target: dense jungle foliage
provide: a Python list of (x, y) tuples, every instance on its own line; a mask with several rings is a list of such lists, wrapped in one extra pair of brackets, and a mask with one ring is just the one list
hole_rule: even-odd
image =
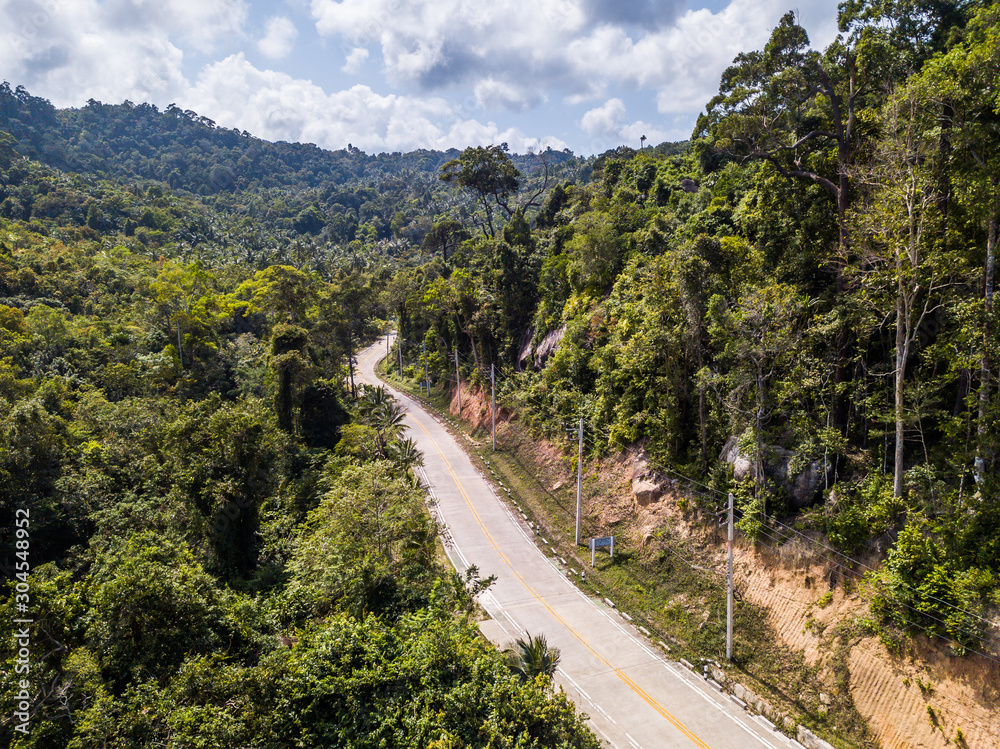
[(599, 451), (642, 442), (668, 476), (683, 475), (739, 497), (745, 530), (766, 543), (772, 517), (823, 537), (846, 554), (885, 561), (875, 583), (875, 610), (884, 623), (948, 637), (957, 652), (980, 644), (1000, 599), (1000, 504), (998, 493), (998, 332), (993, 297), (1000, 196), (1000, 9), (988, 2), (851, 0), (840, 5), (841, 36), (825, 50), (814, 50), (793, 14), (786, 14), (763, 50), (741, 54), (722, 77), (719, 94), (708, 103), (687, 149), (607, 152), (593, 163), (592, 182), (561, 181), (529, 217), (516, 211), (498, 232), (474, 232), (449, 255), (399, 270), (387, 291), (416, 377), (422, 379), (421, 345), (437, 378), (454, 377), (448, 356), (457, 346), (470, 371), (499, 362), (508, 401), (562, 435), (564, 423), (585, 416)]
[[(259, 223), (250, 217), (281, 202), (265, 187), (205, 196), (123, 174), (70, 173), (23, 158), (24, 144), (5, 132), (0, 137), (0, 536), (4, 580), (0, 603), (5, 623), (30, 616), (30, 731), (21, 734), (12, 709), (0, 717), (0, 745), (15, 747), (205, 747), (382, 746), (597, 747), (569, 701), (552, 690), (548, 676), (519, 673), (479, 636), (472, 617), (474, 596), (489, 582), (447, 571), (414, 469), (422, 458), (401, 430), (402, 413), (380, 390), (350, 391), (349, 355), (380, 331), (378, 291), (389, 279), (387, 243), (372, 234), (339, 246), (276, 214)], [(0, 696), (7, 707), (20, 704), (17, 628), (10, 624), (0, 635)], [(310, 188), (297, 188), (286, 198), (295, 205), (316, 199)], [(109, 130), (129, 107), (101, 109)], [(27, 613), (17, 608), (17, 585), (30, 591)], [(390, 192), (352, 185), (388, 202)], [(27, 542), (15, 533), (26, 510)], [(323, 230), (336, 215), (323, 209)]]
[[(294, 745), (587, 746), (592, 739), (544, 678), (523, 681), (479, 641), (467, 618), (481, 581), (456, 579), (436, 562), (432, 531), (411, 471), (419, 459), (378, 392), (350, 392), (350, 357), (387, 317), (395, 318), (408, 373), (452, 378), (456, 350), (467, 378), (499, 363), (504, 401), (545, 432), (563, 434), (563, 422), (585, 417), (594, 453), (642, 443), (661, 470), (737, 494), (745, 533), (770, 544), (775, 521), (790, 524), (880, 568), (872, 579), (879, 626), (940, 633), (959, 651), (982, 647), (1000, 601), (1000, 518), (998, 446), (1000, 343), (993, 298), (1000, 192), (1000, 7), (984, 0), (848, 0), (840, 4), (840, 38), (816, 51), (791, 13), (783, 18), (764, 49), (737, 57), (688, 142), (579, 158), (563, 152), (514, 157), (503, 144), (442, 153), (370, 155), (258, 140), (174, 107), (98, 104), (61, 112), (20, 88), (0, 86), (0, 539), (6, 566), (5, 613), (14, 615), (15, 509), (30, 506), (36, 720), (30, 738), (0, 724), (3, 741), (21, 746)], [(0, 681), (8, 705), (18, 688), (8, 662)]]
[[(16, 152), (62, 171), (100, 179), (153, 180), (174, 190), (208, 197), (205, 204), (219, 208), (219, 218), (228, 218), (227, 237), (239, 243), (247, 261), (261, 266), (287, 261), (289, 251), (301, 254), (294, 261), (301, 266), (305, 254), (317, 261), (336, 247), (356, 258), (377, 244), (380, 257), (420, 245), (437, 214), (452, 210), (465, 221), (471, 209), (455, 190), (442, 190), (437, 170), (460, 154), (457, 150), (368, 155), (350, 145), (342, 151), (325, 151), (311, 144), (268, 143), (242, 131), (216, 127), (211, 120), (172, 105), (162, 112), (150, 104), (108, 105), (92, 100), (83, 108), (58, 111), (48, 102), (6, 82), (0, 84), (0, 130), (12, 135)], [(567, 152), (546, 151), (537, 155), (511, 156), (512, 164), (524, 174), (525, 185), (544, 184), (546, 176), (574, 177), (587, 165)], [(0, 215), (10, 218), (42, 217), (90, 210), (90, 206), (58, 204), (59, 195), (40, 200), (29, 191), (8, 189), (0, 204)], [(141, 237), (164, 230), (165, 216), (154, 215), (128, 223), (120, 205), (97, 196), (94, 216), (85, 216), (99, 231), (113, 227)], [(219, 241), (213, 227), (201, 226), (180, 237), (203, 253), (202, 245)]]

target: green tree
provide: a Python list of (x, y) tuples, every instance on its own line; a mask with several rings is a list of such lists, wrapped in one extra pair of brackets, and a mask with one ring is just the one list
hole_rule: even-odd
[(908, 87), (901, 90), (886, 103), (882, 113), (882, 136), (875, 147), (871, 169), (862, 172), (861, 180), (870, 191), (868, 204), (859, 216), (863, 237), (859, 243), (864, 259), (860, 272), (868, 297), (874, 301), (884, 295), (884, 307), (891, 298), (895, 325), (895, 349), (893, 369), (894, 393), (893, 415), (895, 424), (894, 495), (900, 498), (904, 492), (906, 411), (905, 392), (908, 364), (926, 320), (939, 309), (942, 292), (959, 266), (959, 258), (949, 256), (942, 245), (937, 187), (931, 167), (938, 144), (927, 135), (935, 120), (918, 88)]
[[(706, 114), (700, 119), (695, 133), (713, 138), (715, 147), (742, 161), (765, 161), (784, 177), (818, 185), (828, 194), (834, 205), (839, 237), (835, 262), (836, 294), (842, 300), (847, 288), (843, 271), (850, 261), (850, 236), (848, 213), (853, 200), (852, 173), (866, 117), (859, 116), (879, 77), (879, 59), (856, 45), (839, 38), (823, 53), (810, 49), (807, 33), (789, 12), (781, 20), (762, 51), (738, 54), (733, 65), (723, 73), (719, 94), (708, 103)], [(838, 394), (834, 417), (839, 429), (846, 429), (848, 404), (845, 388), (851, 377), (851, 340), (845, 319), (837, 333), (837, 358), (834, 387)]]
[(15, 148), (17, 141), (13, 136), (6, 132), (0, 130), (0, 169), (8, 169), (13, 161), (18, 156)]
[(600, 212), (590, 212), (581, 217), (577, 222), (573, 238), (567, 243), (566, 252), (572, 259), (569, 271), (571, 282), (577, 291), (586, 291), (599, 296), (611, 285), (622, 267), (623, 256), (620, 235), (615, 229), (608, 215)]
[(269, 365), (273, 378), (274, 406), (279, 426), (288, 433), (297, 434), (301, 433), (303, 400), (305, 391), (316, 375), (315, 368), (311, 357), (310, 336), (306, 329), (296, 326), (282, 323), (275, 326), (272, 332)]
[(440, 251), (443, 261), (447, 264), (449, 251), (453, 252), (462, 242), (472, 237), (459, 222), (447, 218), (436, 221), (421, 243), (421, 249), (426, 252), (432, 254)]
[(291, 577), (288, 594), (293, 600), (304, 600), (312, 611), (321, 613), (334, 608), (360, 616), (369, 611), (399, 612), (397, 608), (409, 596), (420, 596), (421, 583), (411, 578), (412, 590), (407, 590), (406, 572), (416, 562), (425, 569), (431, 562), (435, 528), (423, 503), (423, 492), (410, 485), (392, 462), (378, 460), (364, 465), (344, 468), (331, 482), (330, 488), (316, 509), (310, 512), (306, 526), (288, 566)]
[(514, 165), (508, 154), (509, 149), (506, 143), (498, 145), (468, 147), (459, 156), (443, 165), (440, 171), (440, 180), (454, 184), (470, 193), (483, 212), (482, 231), (491, 238), (495, 236), (497, 229), (494, 219), (495, 210), (499, 209), (508, 219), (515, 213), (511, 202), (521, 185), (521, 173)]
[(529, 636), (525, 638), (517, 638), (513, 644), (505, 650), (506, 662), (511, 669), (521, 680), (528, 681), (540, 676), (553, 677), (561, 658), (559, 648), (550, 648), (544, 635)]
[(764, 460), (767, 441), (767, 427), (791, 393), (780, 385), (791, 374), (801, 334), (801, 320), (805, 302), (794, 288), (783, 284), (769, 284), (760, 288), (750, 288), (743, 293), (735, 305), (727, 306), (718, 296), (712, 299), (711, 333), (720, 351), (718, 364), (726, 365), (725, 372), (715, 372), (715, 381), (724, 387), (724, 401), (736, 434), (742, 434), (748, 429), (750, 440), (740, 440), (750, 447), (757, 493), (762, 493), (765, 488)]
[(111, 683), (120, 689), (132, 679), (166, 680), (190, 653), (210, 653), (223, 646), (233, 634), (227, 624), (224, 597), (187, 548), (175, 540), (144, 532), (132, 537), (119, 547), (111, 547), (98, 557), (87, 582), (88, 596), (91, 602), (86, 639)]
[[(982, 299), (983, 314), (978, 395), (976, 475), (982, 479), (995, 450), (993, 422), (990, 405), (996, 357), (993, 299), (998, 236), (1000, 232), (1000, 118), (996, 111), (996, 82), (1000, 76), (1000, 9), (987, 5), (969, 23), (963, 40), (944, 55), (929, 62), (920, 73), (920, 82), (913, 82), (928, 103), (941, 101), (942, 133), (947, 132), (949, 148), (946, 154), (950, 184), (958, 200), (973, 222), (983, 229)], [(973, 7), (974, 3), (964, 3), (963, 8)]]
[(300, 326), (308, 321), (310, 312), (318, 300), (319, 289), (316, 279), (310, 274), (287, 265), (273, 265), (255, 273), (253, 279), (240, 285), (233, 294), (236, 299), (249, 301), (252, 310), (262, 312), (271, 326), (283, 323)]
[(167, 259), (163, 263), (155, 280), (150, 283), (150, 289), (168, 324), (176, 329), (177, 341), (177, 351), (182, 367), (184, 366), (184, 349), (182, 332), (196, 335), (211, 328), (212, 317), (218, 312), (218, 301), (213, 292), (214, 277), (206, 270), (200, 260), (185, 266)]
[[(840, 255), (846, 257), (849, 234), (846, 215), (851, 202), (850, 171), (856, 149), (857, 107), (866, 87), (859, 78), (855, 51), (838, 41), (824, 55), (810, 48), (807, 34), (790, 11), (780, 21), (763, 50), (740, 54), (723, 74), (719, 94), (710, 101), (697, 129), (698, 134), (715, 138), (716, 147), (742, 160), (765, 160), (785, 177), (805, 180), (819, 185), (834, 199), (840, 231)], [(827, 171), (826, 149), (832, 147), (834, 170)]]

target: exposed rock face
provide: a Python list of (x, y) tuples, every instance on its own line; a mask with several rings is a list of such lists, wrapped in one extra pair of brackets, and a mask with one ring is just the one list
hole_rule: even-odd
[(537, 370), (542, 369), (550, 356), (554, 354), (566, 332), (566, 326), (564, 325), (558, 329), (547, 334), (539, 344), (535, 350), (534, 357), (534, 365)]
[(566, 332), (566, 325), (548, 333), (536, 347), (532, 347), (530, 337), (522, 347), (518, 357), (518, 368), (522, 369), (530, 364), (536, 371), (542, 369), (548, 359), (557, 349), (561, 340)]
[(646, 456), (642, 455), (636, 459), (632, 467), (632, 491), (639, 506), (645, 507), (660, 500), (666, 492), (670, 491), (675, 487), (675, 482), (658, 474), (650, 468)]
[(529, 328), (522, 336), (516, 366), (517, 371), (523, 371), (525, 362), (530, 362), (533, 354), (533, 350), (532, 341), (534, 337), (534, 328)]
[[(812, 461), (802, 470), (796, 473), (790, 469), (797, 453), (777, 446), (765, 446), (764, 475), (770, 479), (788, 494), (794, 507), (798, 509), (808, 505), (815, 497), (826, 477), (829, 466), (824, 467), (820, 461)], [(753, 462), (739, 451), (739, 436), (731, 436), (726, 442), (719, 458), (732, 465), (735, 479), (739, 481), (753, 477)]]

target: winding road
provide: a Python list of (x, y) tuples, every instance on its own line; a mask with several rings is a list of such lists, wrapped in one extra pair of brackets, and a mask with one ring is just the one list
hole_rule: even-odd
[[(449, 531), (448, 555), (459, 572), (475, 564), (483, 577), (496, 575), (496, 583), (479, 600), (492, 619), (481, 624), (482, 633), (502, 647), (525, 633), (545, 635), (549, 644), (561, 650), (561, 661), (555, 679), (581, 711), (589, 715), (589, 725), (607, 745), (621, 749), (691, 748), (710, 749), (790, 748), (800, 746), (744, 710), (682, 664), (665, 659), (659, 650), (613, 609), (581, 592), (537, 546), (530, 527), (500, 499), (491, 485), (444, 426), (412, 398), (386, 386), (407, 412), (407, 426), (425, 458), (424, 476), (436, 500), (436, 512)], [(385, 349), (385, 339), (358, 354), (358, 368), (361, 382), (382, 384), (373, 371)]]

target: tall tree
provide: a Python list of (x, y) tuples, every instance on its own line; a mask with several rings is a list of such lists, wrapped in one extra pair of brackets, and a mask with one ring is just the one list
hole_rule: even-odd
[(884, 53), (877, 56), (884, 75), (896, 80), (902, 80), (919, 71), (924, 62), (947, 48), (954, 30), (963, 27), (974, 10), (983, 5), (983, 0), (843, 0), (838, 7), (839, 30), (848, 35), (853, 42), (865, 44), (870, 50), (881, 48)]
[(440, 178), (444, 182), (453, 183), (471, 193), (483, 212), (484, 218), (482, 228), (487, 237), (495, 237), (497, 229), (494, 220), (495, 211), (499, 209), (509, 220), (515, 209), (511, 203), (521, 184), (521, 174), (508, 155), (509, 148), (506, 143), (497, 145), (470, 147), (465, 149), (458, 158), (448, 162), (441, 167)]
[(882, 134), (874, 149), (871, 165), (857, 173), (869, 192), (864, 210), (859, 213), (859, 225), (865, 236), (858, 243), (862, 258), (863, 295), (890, 308), (895, 321), (895, 339), (892, 376), (894, 384), (893, 416), (895, 427), (894, 466), (894, 496), (901, 497), (904, 489), (906, 418), (905, 394), (908, 365), (925, 322), (941, 305), (940, 295), (958, 261), (946, 256), (940, 231), (937, 186), (932, 163), (937, 152), (937, 142), (931, 135), (935, 108), (927, 107), (918, 86), (906, 86), (891, 98), (883, 109), (880, 122)]
[(751, 431), (755, 484), (759, 494), (765, 487), (764, 460), (767, 441), (766, 429), (780, 405), (776, 397), (784, 391), (778, 385), (790, 372), (801, 333), (801, 318), (805, 303), (795, 289), (785, 284), (772, 284), (759, 288), (749, 288), (733, 306), (727, 307), (719, 296), (712, 299), (712, 334), (721, 350), (718, 362), (729, 368), (721, 376), (713, 378), (725, 389), (724, 404), (730, 412), (736, 434)]
[(199, 328), (207, 326), (211, 311), (217, 305), (211, 292), (214, 278), (198, 260), (186, 266), (168, 260), (163, 263), (155, 280), (150, 283), (150, 289), (167, 318), (170, 325), (176, 329), (178, 354), (182, 368), (184, 364), (182, 330), (190, 333)]
[(983, 237), (982, 295), (983, 323), (977, 422), (976, 476), (981, 478), (992, 459), (990, 401), (994, 362), (993, 298), (997, 242), (1000, 231), (1000, 109), (998, 105), (1000, 70), (1000, 9), (994, 5), (985, 8), (971, 20), (963, 41), (946, 54), (928, 63), (920, 75), (925, 100), (939, 102), (942, 109), (942, 127), (948, 127), (951, 140), (948, 168), (954, 193), (974, 224), (979, 224)]
[[(857, 50), (839, 38), (823, 53), (810, 49), (808, 36), (790, 11), (781, 19), (763, 50), (740, 54), (723, 74), (719, 94), (710, 101), (696, 128), (696, 134), (715, 138), (716, 147), (740, 160), (764, 160), (786, 178), (803, 180), (820, 186), (831, 198), (835, 206), (839, 238), (836, 265), (836, 290), (839, 297), (846, 289), (843, 270), (849, 259), (850, 234), (847, 214), (852, 202), (851, 169), (857, 149), (857, 115), (862, 96), (869, 90), (868, 69), (859, 67)], [(846, 429), (848, 403), (844, 389), (850, 377), (850, 335), (845, 325), (837, 333), (836, 387), (840, 393), (836, 410), (837, 427)]]
[(865, 82), (860, 80), (855, 51), (838, 39), (824, 54), (811, 49), (807, 33), (796, 21), (794, 13), (788, 12), (780, 21), (763, 50), (740, 54), (722, 76), (719, 94), (708, 103), (706, 114), (700, 118), (696, 133), (714, 138), (718, 148), (741, 160), (766, 160), (783, 176), (809, 181), (822, 187), (833, 199), (836, 206), (841, 256), (845, 256), (849, 240), (847, 213), (851, 201), (850, 168), (855, 150), (856, 116), (860, 96), (865, 92)]
[(465, 240), (470, 238), (469, 232), (458, 222), (451, 219), (441, 219), (433, 224), (431, 229), (425, 236), (421, 245), (422, 250), (431, 253), (441, 252), (442, 260), (447, 263), (449, 251), (453, 252)]

